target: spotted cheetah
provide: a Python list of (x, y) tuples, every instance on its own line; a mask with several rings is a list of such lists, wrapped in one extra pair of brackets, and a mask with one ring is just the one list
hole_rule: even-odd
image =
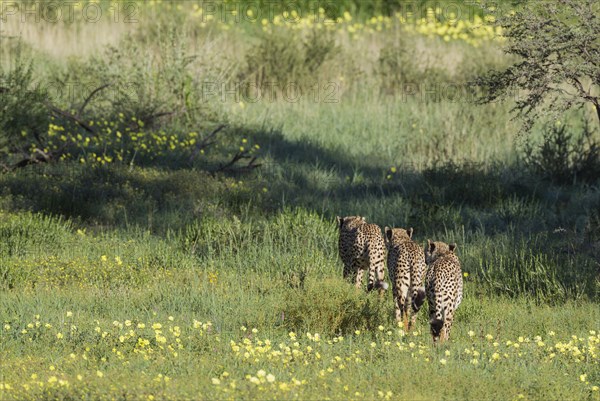
[[(412, 240), (413, 229), (393, 228), (385, 227), (385, 236), (388, 253), (388, 269), (393, 288), (393, 297), (395, 305), (395, 315), (398, 322), (403, 321), (405, 330), (410, 330), (414, 325), (417, 313), (423, 304), (425, 299), (425, 294), (424, 277), (426, 269), (425, 256), (422, 248)], [(409, 322), (410, 313), (412, 308), (412, 317)]]
[[(344, 264), (343, 274), (344, 278), (355, 282), (356, 288), (361, 288), (362, 284), (362, 279), (365, 269), (369, 270), (367, 290), (368, 291), (378, 288), (381, 295), (388, 285), (384, 280), (384, 271), (385, 245), (381, 230), (378, 225), (367, 223), (365, 218), (360, 216), (354, 216), (342, 217), (338, 216), (337, 220), (339, 231), (339, 255)], [(377, 274), (377, 282), (374, 281)]]
[(429, 316), (432, 336), (434, 342), (448, 340), (456, 309), (462, 301), (463, 289), (463, 285), (460, 261), (455, 253), (456, 248), (456, 244), (448, 244), (441, 242), (433, 242), (429, 240), (425, 252), (428, 269), (426, 276), (426, 290), (429, 307)]

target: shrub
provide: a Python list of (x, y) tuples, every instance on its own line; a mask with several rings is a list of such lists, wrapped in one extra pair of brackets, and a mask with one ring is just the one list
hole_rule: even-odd
[(330, 334), (351, 333), (358, 329), (373, 329), (381, 325), (385, 325), (388, 320), (389, 310), (388, 305), (377, 298), (376, 293), (365, 295), (363, 290), (357, 290), (350, 284), (339, 278), (307, 279), (304, 288), (289, 291), (285, 304), (285, 317), (284, 324), (291, 330), (313, 330), (319, 333)]
[[(262, 36), (261, 41), (253, 48), (249, 50), (246, 56), (246, 66), (239, 75), (240, 80), (247, 83), (253, 82), (260, 88), (267, 88), (275, 83), (277, 89), (281, 89), (292, 83), (299, 89), (307, 89), (313, 86), (317, 80), (319, 72), (322, 66), (337, 50), (334, 40), (331, 35), (313, 32), (310, 36), (300, 41), (296, 33), (278, 32), (272, 32)], [(253, 93), (247, 96), (254, 97)]]
[(524, 147), (523, 159), (528, 169), (542, 177), (558, 184), (574, 184), (578, 182), (595, 182), (600, 176), (600, 145), (593, 137), (594, 133), (585, 119), (581, 134), (575, 134), (565, 125), (544, 126), (543, 137), (541, 144), (533, 144), (529, 137)]
[(34, 67), (31, 60), (25, 60), (21, 55), (21, 50), (18, 46), (14, 63), (9, 67), (8, 71), (4, 71), (0, 64), (0, 158), (5, 159), (10, 153), (23, 151), (29, 141), (33, 141), (39, 145), (41, 141), (40, 137), (47, 128), (49, 121), (49, 115), (45, 104), (46, 94), (43, 88), (36, 84), (33, 78)]
[(384, 93), (389, 94), (401, 92), (410, 92), (415, 85), (422, 83), (430, 83), (449, 82), (451, 77), (448, 72), (438, 66), (439, 60), (432, 55), (428, 55), (425, 51), (421, 50), (414, 44), (418, 38), (413, 37), (410, 42), (402, 38), (386, 45), (381, 49), (379, 57), (377, 61), (376, 72), (380, 80), (381, 89)]
[(200, 117), (194, 123), (206, 116), (206, 104), (201, 108), (197, 108), (199, 101), (197, 97), (199, 92), (195, 85), (190, 65), (195, 61), (195, 56), (190, 56), (184, 48), (180, 32), (174, 28), (163, 32), (155, 45), (158, 49), (155, 53), (140, 46), (135, 37), (126, 37), (115, 47), (109, 46), (101, 57), (94, 57), (81, 66), (82, 72), (87, 72), (88, 78), (94, 82), (112, 84), (107, 90), (101, 92), (90, 106), (90, 113), (92, 117), (110, 118), (115, 119), (120, 113), (137, 118), (156, 127), (160, 121), (159, 117), (182, 116), (181, 120), (191, 119), (191, 110), (195, 110), (194, 116)]

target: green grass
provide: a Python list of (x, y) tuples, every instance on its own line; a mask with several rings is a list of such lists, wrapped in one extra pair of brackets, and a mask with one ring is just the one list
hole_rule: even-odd
[[(304, 65), (288, 66), (306, 86), (336, 82), (336, 103), (315, 102), (312, 93), (295, 103), (282, 100), (239, 103), (217, 99), (202, 104), (199, 92), (204, 81), (233, 83), (248, 72), (248, 55), (259, 50), (272, 53), (274, 45), (250, 29), (200, 29), (195, 21), (170, 8), (130, 29), (98, 25), (94, 33), (119, 46), (111, 51), (96, 43), (80, 54), (71, 39), (56, 47), (34, 39), (45, 33), (33, 28), (24, 36), (23, 53), (33, 58), (39, 79), (67, 81), (83, 77), (97, 83), (122, 78), (150, 94), (139, 101), (123, 95), (100, 95), (88, 104), (86, 119), (118, 123), (120, 111), (140, 118), (155, 111), (176, 110), (176, 115), (147, 124), (144, 133), (183, 136), (193, 131), (204, 135), (225, 122), (216, 144), (191, 163), (185, 150), (168, 150), (160, 157), (96, 165), (62, 162), (31, 166), (0, 174), (0, 399), (331, 399), (600, 400), (600, 230), (600, 193), (597, 182), (559, 186), (543, 179), (525, 166), (518, 122), (511, 120), (509, 103), (480, 106), (464, 101), (430, 101), (418, 96), (402, 97), (402, 79), (431, 84), (467, 82), (483, 70), (508, 63), (493, 42), (479, 46), (409, 35), (400, 40), (397, 29), (351, 39), (343, 32), (332, 33), (336, 46), (317, 69), (307, 76)], [(416, 332), (406, 334), (395, 325), (391, 293), (384, 298), (358, 291), (342, 279), (335, 216), (358, 214), (381, 226), (414, 227), (418, 244), (430, 239), (457, 243), (465, 279), (465, 297), (457, 312), (451, 342), (435, 348), (431, 342), (425, 309), (418, 314)], [(210, 173), (243, 146), (256, 146), (262, 167), (250, 173)], [(55, 34), (73, 38), (86, 32), (56, 25)], [(281, 68), (281, 60), (299, 60), (288, 55), (271, 58), (270, 72)], [(585, 110), (564, 117), (564, 123), (576, 125)], [(16, 47), (2, 47), (3, 59), (14, 60)], [(401, 70), (384, 70), (385, 53)], [(82, 99), (60, 105), (78, 108)], [(322, 48), (306, 45), (309, 53)], [(537, 126), (532, 138), (542, 136)]]
[[(425, 313), (420, 313), (416, 332), (405, 336), (394, 323), (392, 299), (363, 294), (341, 279), (335, 245), (336, 225), (315, 213), (286, 210), (265, 219), (254, 217), (198, 220), (182, 230), (159, 236), (135, 229), (113, 231), (99, 228), (84, 232), (71, 222), (30, 214), (3, 215), (0, 230), (2, 241), (2, 282), (0, 348), (3, 356), (2, 382), (11, 386), (5, 393), (9, 398), (154, 397), (161, 399), (202, 398), (371, 398), (391, 391), (394, 397), (430, 398), (507, 399), (523, 394), (528, 398), (594, 399), (593, 385), (598, 382), (598, 337), (600, 316), (596, 302), (569, 292), (553, 303), (551, 299), (530, 297), (503, 273), (503, 263), (477, 266), (477, 254), (487, 252), (471, 244), (460, 253), (466, 271), (472, 272), (466, 280), (465, 299), (458, 311), (452, 341), (443, 347), (432, 346)], [(510, 290), (496, 297), (492, 286), (486, 285), (487, 274), (497, 274)], [(275, 383), (260, 383), (260, 369), (275, 376)], [(536, 271), (517, 264), (513, 273), (536, 275)], [(394, 378), (405, 375), (414, 377), (408, 386)], [(195, 320), (212, 325), (204, 331), (194, 327)], [(286, 358), (285, 347), (302, 351)], [(164, 326), (158, 334), (150, 327), (156, 322)], [(310, 340), (307, 333), (319, 333), (320, 341)], [(289, 336), (289, 332), (297, 332), (298, 346)], [(527, 255), (521, 256), (528, 263), (538, 263)], [(522, 280), (535, 286), (535, 277)], [(141, 338), (150, 344), (135, 346)], [(560, 343), (571, 343), (562, 352)], [(485, 257), (498, 261), (493, 252)], [(520, 344), (518, 349), (506, 341)]]

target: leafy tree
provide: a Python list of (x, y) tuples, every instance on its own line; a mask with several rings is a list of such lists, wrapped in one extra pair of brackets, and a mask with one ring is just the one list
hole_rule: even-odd
[(483, 103), (506, 98), (519, 91), (514, 112), (524, 121), (523, 132), (529, 131), (536, 120), (543, 116), (555, 118), (572, 107), (581, 107), (586, 104), (591, 104), (595, 110), (600, 126), (600, 2), (596, 0), (558, 0), (553, 2), (541, 1), (529, 1), (518, 11), (499, 18), (497, 22), (503, 29), (503, 35), (508, 41), (504, 52), (518, 57), (516, 62), (503, 71), (494, 70), (479, 78), (478, 83), (486, 89), (486, 94), (480, 99)]

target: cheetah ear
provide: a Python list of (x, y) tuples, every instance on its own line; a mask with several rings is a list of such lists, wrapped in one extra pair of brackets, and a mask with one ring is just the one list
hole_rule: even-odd
[(435, 243), (433, 242), (429, 239), (426, 241), (428, 242), (428, 246), (427, 247), (429, 251), (429, 253), (433, 253), (433, 252), (435, 249)]
[(408, 229), (407, 232), (407, 233), (409, 237), (410, 238), (412, 239), (413, 232), (413, 228), (412, 227)]
[(366, 218), (365, 217), (361, 217), (362, 221), (366, 223)]
[(339, 228), (341, 228), (342, 225), (344, 221), (344, 218), (339, 216), (336, 216), (337, 223)]
[(385, 231), (385, 235), (387, 240), (390, 241), (392, 240), (392, 229), (386, 226), (384, 230)]
[(449, 244), (449, 249), (452, 253), (453, 252), (456, 250), (457, 246), (457, 244), (455, 243), (451, 243), (453, 244)]

